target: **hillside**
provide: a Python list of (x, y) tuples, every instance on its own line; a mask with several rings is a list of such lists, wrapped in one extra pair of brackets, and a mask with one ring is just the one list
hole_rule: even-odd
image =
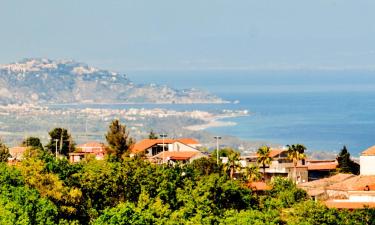
[(179, 104), (186, 103), (224, 103), (225, 101), (209, 93), (194, 89), (177, 90), (170, 87), (151, 84), (135, 84), (127, 78), (125, 74), (104, 70), (92, 67), (85, 64), (69, 60), (31, 59), (26, 59), (15, 63), (4, 65), (0, 65), (0, 104), (43, 103), (55, 104), (68, 103), (175, 103)]

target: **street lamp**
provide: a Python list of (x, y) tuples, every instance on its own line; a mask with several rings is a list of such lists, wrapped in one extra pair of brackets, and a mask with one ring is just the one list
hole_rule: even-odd
[(163, 165), (164, 163), (165, 154), (164, 156), (165, 149), (165, 139), (167, 136), (168, 135), (164, 133), (159, 135), (161, 136), (159, 137), (162, 137), (163, 143), (163, 157), (162, 155), (163, 159)]
[(214, 137), (216, 140), (216, 144), (217, 158), (217, 164), (219, 164), (219, 139), (223, 138), (220, 136), (216, 136)]

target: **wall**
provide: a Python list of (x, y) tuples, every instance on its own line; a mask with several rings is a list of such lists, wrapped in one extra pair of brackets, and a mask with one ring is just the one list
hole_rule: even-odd
[(363, 175), (375, 175), (375, 156), (360, 156), (360, 174)]

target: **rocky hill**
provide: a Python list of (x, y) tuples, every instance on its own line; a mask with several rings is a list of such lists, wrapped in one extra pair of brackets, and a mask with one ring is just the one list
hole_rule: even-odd
[(151, 84), (135, 84), (129, 80), (125, 74), (118, 73), (91, 67), (85, 64), (69, 60), (31, 59), (26, 59), (15, 63), (4, 65), (0, 65), (0, 104), (12, 104), (31, 103), (35, 104), (46, 103), (58, 104), (63, 103), (178, 103), (224, 103), (225, 101), (209, 93), (194, 89), (177, 90), (170, 87)]

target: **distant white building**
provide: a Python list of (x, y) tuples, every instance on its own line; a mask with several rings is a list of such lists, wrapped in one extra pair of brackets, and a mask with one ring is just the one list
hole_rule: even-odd
[(367, 149), (368, 150), (363, 151), (360, 157), (360, 175), (375, 175), (375, 146), (373, 146)]

